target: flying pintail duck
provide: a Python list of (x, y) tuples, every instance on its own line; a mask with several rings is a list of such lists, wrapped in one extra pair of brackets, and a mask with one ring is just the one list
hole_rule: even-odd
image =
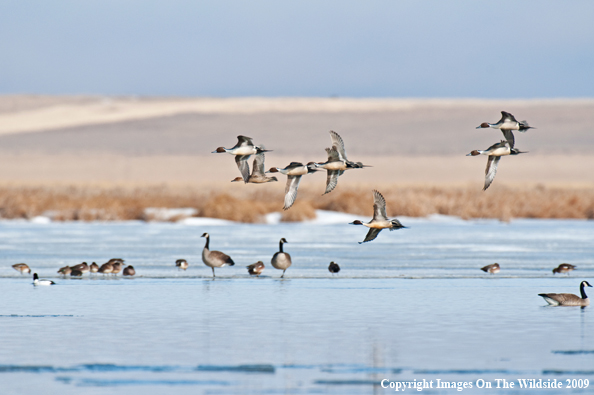
[(552, 271), (554, 274), (559, 273), (568, 273), (576, 269), (576, 266), (567, 263), (563, 263), (558, 266), (558, 267), (553, 269)]
[(325, 194), (331, 192), (336, 186), (338, 181), (338, 177), (342, 175), (346, 170), (351, 169), (367, 167), (371, 167), (360, 162), (352, 162), (347, 159), (346, 151), (344, 146), (344, 142), (340, 135), (333, 131), (329, 131), (332, 142), (332, 148), (325, 148), (329, 159), (323, 163), (314, 163), (316, 168), (322, 168), (327, 170), (327, 178)]
[(389, 220), (386, 213), (386, 203), (384, 198), (380, 192), (376, 190), (373, 190), (374, 204), (373, 206), (374, 210), (374, 214), (372, 219), (369, 223), (364, 223), (359, 220), (356, 220), (350, 224), (367, 226), (369, 230), (363, 242), (358, 242), (360, 244), (374, 240), (383, 229), (388, 229), (391, 231), (403, 228), (407, 228), (396, 219)]
[(131, 265), (130, 265), (123, 269), (123, 276), (133, 276), (136, 274), (135, 271), (134, 267)]
[(527, 152), (520, 151), (516, 148), (511, 148), (510, 143), (505, 140), (500, 140), (502, 141), (491, 146), (486, 150), (474, 150), (465, 156), (488, 155), (488, 160), (485, 172), (485, 182), (483, 190), (484, 191), (490, 186), (494, 179), (497, 171), (497, 167), (501, 156), (512, 155), (516, 155)]
[(284, 278), (285, 271), (289, 268), (292, 264), (291, 256), (287, 253), (283, 251), (283, 244), (288, 242), (285, 238), (281, 238), (279, 242), (279, 251), (274, 254), (271, 260), (271, 263), (274, 268), (281, 270), (284, 270), (280, 278)]
[(12, 269), (13, 268), (18, 271), (22, 274), (28, 274), (32, 271), (31, 270), (27, 264), (23, 263), (19, 263), (12, 265)]
[(45, 279), (39, 279), (37, 273), (34, 273), (33, 276), (33, 285), (37, 286), (38, 285), (42, 286), (55, 285), (55, 282)]
[(329, 272), (333, 274), (338, 273), (340, 270), (340, 268), (338, 264), (332, 261), (329, 265), (328, 268)]
[(259, 261), (255, 263), (248, 266), (247, 265), (248, 273), (251, 275), (255, 275), (259, 277), (259, 276), (263, 271), (265, 267), (265, 266), (262, 261)]
[(582, 281), (580, 284), (580, 289), (581, 297), (573, 294), (564, 293), (558, 294), (554, 293), (544, 294), (539, 294), (539, 296), (543, 297), (549, 305), (560, 306), (588, 306), (590, 303), (588, 297), (585, 292), (584, 288), (585, 286), (592, 287), (587, 281)]
[(62, 274), (65, 278), (66, 275), (70, 275), (72, 271), (72, 268), (68, 266), (67, 266), (60, 268), (57, 272), (58, 274)]
[(284, 168), (272, 167), (268, 172), (270, 173), (279, 172), (288, 176), (285, 190), (284, 209), (285, 210), (289, 209), (295, 202), (300, 181), (302, 175), (308, 174), (317, 171), (314, 162), (309, 162), (306, 166), (299, 162), (291, 162), (288, 166)]
[(514, 136), (512, 131), (517, 130), (521, 132), (525, 132), (529, 129), (534, 127), (529, 126), (527, 121), (518, 122), (513, 115), (505, 111), (501, 111), (502, 117), (497, 123), (493, 124), (485, 122), (478, 126), (477, 129), (484, 128), (489, 128), (500, 129), (509, 143), (511, 148), (514, 148), (515, 141)]
[[(279, 181), (275, 176), (267, 177), (265, 174), (264, 167), (265, 157), (264, 152), (259, 152), (261, 153), (256, 154), (254, 158), (252, 172), (247, 181), (247, 183), (258, 183), (256, 184)], [(230, 182), (235, 182), (244, 181), (243, 177), (237, 177)]]
[(248, 183), (250, 175), (249, 166), (247, 161), (251, 155), (257, 154), (263, 152), (268, 152), (271, 150), (266, 150), (262, 147), (253, 145), (252, 138), (239, 135), (241, 136), (237, 136), (238, 140), (237, 144), (233, 147), (228, 149), (223, 147), (219, 147), (212, 153), (227, 153), (235, 155), (235, 160), (245, 183)]
[(184, 259), (178, 259), (175, 264), (179, 269), (183, 269), (185, 271), (188, 267), (189, 266), (187, 261)]
[(201, 237), (206, 237), (206, 243), (202, 253), (202, 259), (205, 265), (212, 268), (213, 278), (215, 277), (215, 267), (233, 266), (235, 264), (233, 260), (227, 255), (219, 251), (209, 251), (209, 237), (210, 237), (208, 233), (204, 233)]
[(481, 268), (480, 270), (481, 270), (487, 273), (487, 272), (493, 274), (498, 273), (500, 270), (500, 266), (498, 263), (494, 263), (494, 264), (487, 265)]

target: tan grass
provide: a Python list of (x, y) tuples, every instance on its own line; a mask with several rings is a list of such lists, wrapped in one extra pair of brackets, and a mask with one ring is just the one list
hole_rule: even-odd
[[(262, 222), (265, 214), (282, 211), (283, 193), (243, 189), (235, 193), (213, 190), (206, 191), (190, 188), (169, 188), (162, 186), (131, 188), (73, 187), (0, 187), (0, 217), (5, 219), (30, 218), (45, 214), (56, 220), (151, 220), (143, 211), (150, 207), (176, 208), (185, 207), (196, 208), (199, 217), (211, 217), (250, 223)], [(500, 187), (485, 192), (467, 187), (410, 187), (384, 186), (379, 191), (386, 197), (388, 216), (401, 216), (422, 217), (434, 214), (452, 215), (467, 219), (474, 218), (496, 218), (504, 221), (513, 218), (555, 218), (594, 219), (594, 189), (574, 189), (535, 187), (518, 188)], [(318, 190), (302, 189), (293, 208), (282, 212), (281, 221), (301, 221), (314, 218), (316, 209), (353, 213), (369, 219), (372, 215), (372, 196), (370, 187), (343, 187), (321, 197)]]

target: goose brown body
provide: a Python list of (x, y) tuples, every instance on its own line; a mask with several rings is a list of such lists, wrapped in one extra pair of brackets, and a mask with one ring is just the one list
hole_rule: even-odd
[(549, 305), (560, 306), (588, 306), (590, 303), (589, 299), (585, 292), (585, 287), (593, 287), (586, 281), (582, 281), (580, 284), (580, 291), (581, 297), (574, 294), (564, 293), (557, 293), (539, 294), (539, 296), (543, 297)]
[(202, 253), (202, 260), (206, 266), (211, 267), (213, 274), (213, 279), (215, 276), (215, 268), (220, 267), (228, 266), (232, 266), (236, 263), (226, 254), (222, 252), (218, 251), (211, 251), (209, 248), (209, 237), (210, 237), (208, 233), (204, 233), (201, 237), (206, 237), (206, 243)]
[(279, 251), (274, 254), (271, 260), (271, 265), (275, 268), (284, 271), (280, 278), (284, 278), (285, 271), (289, 268), (292, 264), (291, 256), (287, 253), (283, 251), (283, 244), (287, 242), (285, 238), (281, 238), (279, 242)]

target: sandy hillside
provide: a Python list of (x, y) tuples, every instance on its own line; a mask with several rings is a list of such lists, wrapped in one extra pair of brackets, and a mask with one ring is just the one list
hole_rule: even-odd
[[(239, 134), (253, 137), (255, 142), (273, 150), (266, 157), (268, 166), (283, 166), (292, 161), (325, 161), (324, 148), (330, 145), (328, 130), (335, 130), (344, 137), (349, 159), (371, 164), (373, 168), (352, 171), (340, 178), (339, 184), (363, 184), (476, 185), (481, 188), (486, 158), (465, 157), (472, 149), (484, 149), (503, 138), (499, 130), (475, 130), (482, 121), (497, 122), (501, 109), (511, 112), (520, 120), (526, 119), (537, 128), (516, 136), (516, 146), (531, 153), (522, 156), (502, 159), (494, 186), (535, 184), (594, 187), (594, 157), (590, 154), (594, 146), (594, 100), (457, 100), (258, 98), (219, 99), (4, 96), (0, 98), (0, 183), (17, 185), (52, 184), (162, 184), (236, 188), (227, 182), (239, 174), (230, 155), (209, 153), (218, 146), (233, 146)], [(325, 178), (322, 174), (311, 178), (323, 186)]]

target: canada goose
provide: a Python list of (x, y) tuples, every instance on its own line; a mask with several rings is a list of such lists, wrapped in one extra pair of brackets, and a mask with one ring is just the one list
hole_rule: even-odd
[(82, 273), (89, 272), (90, 269), (89, 268), (88, 264), (85, 262), (76, 265), (71, 267), (72, 270), (79, 271)]
[(549, 305), (560, 306), (588, 306), (590, 303), (584, 289), (585, 286), (592, 287), (587, 281), (582, 281), (580, 284), (580, 289), (581, 297), (578, 297), (577, 295), (565, 293), (558, 294), (554, 293), (544, 294), (539, 294), (539, 296), (543, 297)]
[(90, 272), (93, 273), (97, 273), (99, 269), (99, 266), (94, 262), (92, 262), (92, 263), (89, 267)]
[(336, 186), (338, 181), (338, 177), (342, 175), (346, 170), (350, 169), (361, 168), (371, 166), (364, 165), (360, 162), (353, 162), (348, 160), (347, 158), (343, 140), (339, 134), (333, 131), (330, 131), (332, 146), (331, 148), (325, 148), (329, 159), (323, 163), (315, 163), (315, 167), (323, 168), (327, 170), (327, 178), (325, 194), (331, 192)]
[(123, 276), (134, 276), (135, 274), (135, 270), (133, 266), (131, 265), (130, 265), (123, 269)]
[(501, 156), (512, 155), (516, 155), (528, 152), (522, 152), (515, 148), (510, 148), (509, 141), (501, 140), (502, 141), (491, 146), (486, 150), (474, 150), (465, 156), (488, 155), (488, 160), (485, 172), (485, 182), (483, 190), (484, 191), (490, 186), (494, 179), (497, 171), (497, 167)]
[(100, 266), (100, 267), (98, 270), (99, 273), (106, 274), (112, 273), (113, 269), (113, 265), (109, 262), (107, 262)]
[(498, 273), (500, 270), (500, 266), (498, 263), (494, 263), (494, 264), (487, 265), (481, 268), (480, 270), (493, 274)]
[(333, 274), (336, 273), (338, 273), (340, 270), (340, 268), (338, 264), (332, 261), (329, 265), (328, 268), (329, 272)]
[[(266, 177), (264, 167), (265, 157), (263, 152), (259, 152), (261, 153), (256, 154), (254, 158), (252, 172), (248, 179), (247, 183), (258, 183), (256, 184), (271, 182), (275, 182), (279, 180), (275, 177)], [(235, 182), (244, 181), (243, 177), (237, 177), (230, 182)]]
[(67, 266), (60, 268), (57, 272), (58, 274), (62, 274), (64, 277), (71, 274), (72, 270), (69, 266)]
[(370, 228), (363, 242), (358, 242), (360, 244), (374, 240), (383, 229), (388, 229), (391, 231), (403, 228), (407, 228), (396, 219), (391, 220), (387, 218), (386, 209), (386, 203), (384, 198), (379, 191), (373, 189), (374, 205), (373, 204), (374, 214), (372, 220), (368, 224), (356, 219), (352, 224), (357, 225), (362, 225)]
[(484, 128), (491, 128), (500, 129), (509, 143), (510, 148), (514, 148), (515, 141), (514, 136), (512, 130), (517, 130), (521, 132), (525, 132), (532, 127), (528, 125), (527, 121), (518, 122), (513, 115), (505, 111), (501, 111), (502, 117), (497, 123), (493, 124), (485, 122), (478, 126), (477, 129)]
[(232, 266), (236, 263), (227, 255), (219, 251), (209, 251), (209, 237), (210, 237), (208, 233), (204, 233), (201, 237), (205, 237), (206, 241), (205, 246), (202, 253), (202, 259), (205, 265), (211, 267), (213, 274), (213, 279), (215, 276), (215, 267)]
[(554, 274), (559, 273), (568, 273), (576, 268), (576, 266), (570, 264), (564, 263), (563, 263), (558, 266), (558, 267), (553, 269), (552, 271)]
[(235, 155), (235, 160), (245, 183), (247, 183), (250, 177), (249, 166), (247, 161), (251, 155), (260, 153), (261, 152), (268, 152), (271, 150), (266, 150), (261, 147), (253, 145), (252, 138), (239, 135), (241, 136), (237, 136), (238, 140), (237, 144), (233, 147), (229, 149), (223, 147), (219, 147), (211, 153), (227, 153)]
[(11, 266), (22, 274), (28, 274), (32, 271), (31, 270), (27, 264), (23, 263), (18, 263)]
[(248, 266), (247, 265), (248, 273), (251, 275), (255, 275), (259, 277), (259, 276), (263, 271), (265, 267), (265, 266), (262, 261), (259, 261), (255, 263)]
[(300, 181), (302, 175), (308, 174), (317, 171), (314, 162), (309, 162), (306, 166), (299, 162), (292, 162), (284, 168), (273, 167), (267, 172), (279, 172), (288, 176), (285, 191), (284, 205), (283, 209), (285, 210), (289, 209), (295, 202)]
[(281, 238), (279, 242), (279, 251), (274, 254), (271, 260), (271, 263), (274, 268), (281, 270), (283, 270), (283, 273), (280, 278), (284, 278), (285, 271), (290, 267), (292, 263), (290, 255), (287, 253), (283, 252), (283, 244), (287, 242), (285, 238)]
[(186, 270), (188, 267), (189, 266), (186, 260), (184, 259), (178, 259), (175, 264), (177, 268), (178, 267), (180, 269)]
[(51, 285), (55, 285), (55, 282), (45, 279), (39, 279), (37, 273), (34, 273), (33, 276), (33, 285), (37, 286), (38, 285), (44, 286)]

